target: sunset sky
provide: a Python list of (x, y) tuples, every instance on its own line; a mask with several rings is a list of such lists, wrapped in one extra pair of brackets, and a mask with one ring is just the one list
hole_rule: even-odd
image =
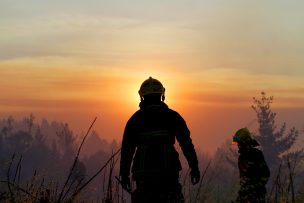
[(257, 1), (229, 0), (107, 0), (54, 0), (50, 1), (32, 0), (23, 1), (11, 0), (0, 0), (0, 117), (12, 115), (18, 118), (33, 113), (38, 120), (44, 117), (53, 120), (68, 122), (75, 132), (86, 131), (94, 117), (99, 117), (94, 128), (104, 138), (121, 140), (124, 127), (127, 120), (138, 108), (139, 98), (137, 92), (141, 83), (150, 76), (160, 79), (166, 89), (166, 103), (184, 117), (191, 131), (194, 142), (201, 151), (212, 152), (234, 133), (237, 129), (250, 124), (251, 130), (256, 131), (254, 122), (255, 116), (251, 106), (253, 97), (259, 97), (261, 90), (274, 97), (273, 109), (277, 112), (278, 124), (286, 120), (288, 127), (296, 126), (300, 130), (304, 129), (304, 1), (296, 0), (285, 1), (281, 0)]

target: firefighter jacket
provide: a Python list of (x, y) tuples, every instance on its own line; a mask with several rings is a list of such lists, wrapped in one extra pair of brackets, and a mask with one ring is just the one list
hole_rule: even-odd
[[(264, 201), (266, 190), (265, 186), (267, 182), (270, 175), (269, 169), (264, 159), (263, 153), (260, 150), (253, 147), (243, 147), (239, 149), (239, 155), (238, 164), (240, 175), (240, 186), (239, 197), (242, 202), (262, 202)], [(259, 201), (262, 200), (263, 198), (263, 201)]]
[(126, 125), (123, 137), (121, 153), (120, 174), (123, 177), (128, 177), (130, 172), (131, 165), (132, 163), (132, 172), (134, 180), (150, 176), (155, 176), (175, 173), (176, 175), (181, 169), (181, 164), (179, 159), (179, 155), (174, 146), (176, 140), (178, 141), (190, 167), (195, 169), (198, 168), (198, 162), (196, 153), (190, 137), (190, 133), (184, 120), (178, 113), (168, 108), (168, 106), (163, 102), (159, 101), (159, 103), (153, 104), (144, 104), (146, 103), (141, 101), (140, 108), (129, 120)]

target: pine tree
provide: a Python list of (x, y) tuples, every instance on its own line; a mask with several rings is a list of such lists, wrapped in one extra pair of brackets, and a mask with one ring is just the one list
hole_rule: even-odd
[(284, 123), (278, 130), (275, 121), (276, 117), (276, 113), (271, 110), (271, 105), (273, 102), (273, 96), (267, 97), (265, 92), (261, 92), (261, 98), (253, 98), (253, 102), (252, 109), (256, 112), (258, 124), (259, 125), (258, 130), (258, 134), (255, 136), (262, 148), (264, 153), (265, 158), (270, 168), (276, 167), (281, 163), (283, 156), (289, 153), (296, 141), (299, 133), (294, 127), (289, 130), (289, 132), (286, 132), (286, 123)]

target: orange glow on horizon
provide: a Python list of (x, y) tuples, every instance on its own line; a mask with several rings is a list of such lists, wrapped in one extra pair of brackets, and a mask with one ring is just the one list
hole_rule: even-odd
[(304, 105), (303, 60), (304, 41), (303, 10), (304, 1), (295, 1), (287, 6), (283, 1), (278, 3), (259, 1), (235, 1), (231, 2), (223, 1), (145, 1), (134, 1), (133, 4), (97, 1), (90, 2), (82, 1), (45, 1), (38, 3), (23, 1), (13, 1), (1, 3), (0, 25), (1, 29), (0, 44), (0, 116), (5, 117), (11, 115), (21, 117), (33, 113), (35, 117), (68, 122), (77, 132), (86, 129), (92, 119), (97, 116), (96, 128), (101, 137), (120, 140), (126, 123), (132, 114), (139, 109), (140, 100), (138, 91), (142, 82), (150, 77), (160, 80), (166, 89), (165, 103), (183, 116), (189, 126), (195, 142), (200, 144), (203, 150), (211, 151), (221, 144), (238, 129), (254, 119), (255, 115), (251, 108), (253, 97), (259, 97), (262, 90), (274, 98), (273, 108), (284, 113), (281, 119), (296, 126), (303, 126)]
[[(190, 129), (193, 142), (203, 151), (212, 151), (227, 139), (231, 139), (228, 135), (234, 133), (236, 129), (248, 123), (255, 116), (251, 108), (252, 96), (259, 97), (260, 91), (250, 86), (255, 77), (248, 76), (248, 84), (244, 78), (240, 80), (245, 84), (241, 86), (235, 82), (229, 83), (227, 79), (231, 76), (216, 78), (218, 71), (205, 72), (199, 76), (185, 73), (175, 72), (171, 70), (164, 71), (159, 69), (145, 71), (136, 69), (132, 70), (117, 69), (109, 70), (93, 67), (88, 69), (79, 67), (75, 70), (71, 68), (62, 69), (58, 68), (47, 68), (43, 69), (36, 67), (26, 70), (27, 64), (18, 63), (18, 68), (5, 69), (0, 63), (0, 72), (4, 78), (0, 81), (1, 100), (0, 107), (0, 115), (5, 117), (10, 115), (22, 117), (32, 113), (38, 118), (46, 118), (52, 120), (58, 120), (70, 123), (71, 127), (77, 132), (85, 131), (89, 122), (97, 115), (98, 119), (94, 127), (101, 137), (110, 140), (115, 139), (121, 141), (124, 128), (131, 115), (139, 109), (139, 99), (138, 91), (142, 82), (151, 76), (161, 81), (166, 89), (166, 97), (165, 102), (168, 106), (182, 115)], [(270, 89), (269, 94), (275, 93), (275, 107), (290, 109), (294, 108), (303, 109), (303, 94), (303, 90), (299, 88), (291, 89), (294, 91), (287, 91), (281, 88)], [(233, 78), (238, 75), (234, 73)], [(241, 77), (245, 77), (241, 72)]]

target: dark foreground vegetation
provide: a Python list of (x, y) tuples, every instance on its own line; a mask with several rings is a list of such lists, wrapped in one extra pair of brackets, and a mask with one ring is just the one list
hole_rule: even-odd
[[(93, 121), (86, 131), (79, 134), (74, 134), (67, 124), (55, 121), (50, 122), (45, 119), (39, 122), (35, 120), (34, 115), (30, 116), (21, 120), (16, 120), (12, 117), (0, 119), (0, 202), (86, 202), (119, 203), (130, 201), (130, 195), (122, 190), (117, 178), (120, 147), (116, 141), (111, 142), (101, 139), (102, 136), (91, 130), (96, 120)], [(267, 186), (267, 201), (272, 202), (284, 203), (291, 202), (304, 202), (304, 181), (303, 150), (298, 142), (299, 133), (295, 128), (287, 129), (286, 123), (279, 127), (276, 126), (276, 115), (271, 109), (273, 98), (262, 93), (260, 98), (254, 98), (252, 107), (256, 114), (258, 126), (255, 137), (260, 144), (268, 165), (271, 170), (271, 176)], [(203, 153), (199, 154), (199, 159), (202, 178), (198, 184), (193, 187), (190, 183), (188, 171), (185, 166), (180, 177), (186, 202), (192, 203), (199, 202), (230, 202), (236, 199), (238, 191), (238, 175), (237, 160), (238, 154), (235, 147), (231, 147), (230, 140), (226, 141), (216, 152), (213, 158)]]

